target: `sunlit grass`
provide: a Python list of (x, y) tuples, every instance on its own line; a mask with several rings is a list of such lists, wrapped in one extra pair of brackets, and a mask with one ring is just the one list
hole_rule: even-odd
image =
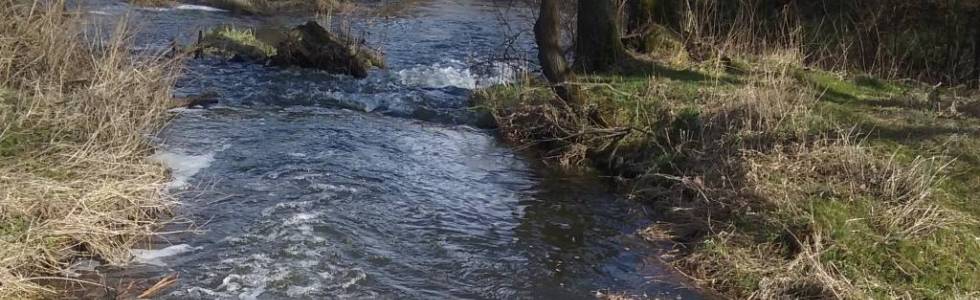
[(546, 108), (561, 105), (541, 83), (531, 81), (492, 88), (477, 93), (476, 102), (496, 113), (502, 135), (518, 145), (539, 146), (549, 158), (564, 162), (589, 162), (609, 175), (622, 176), (630, 195), (668, 212), (662, 218), (675, 225), (665, 232), (689, 250), (675, 264), (700, 283), (734, 298), (826, 297), (837, 298), (968, 298), (980, 295), (980, 258), (970, 254), (980, 252), (980, 211), (975, 201), (980, 189), (980, 119), (934, 107), (929, 99), (929, 87), (911, 86), (864, 75), (839, 74), (801, 67), (791, 59), (742, 59), (744, 72), (729, 75), (701, 65), (679, 70), (662, 67), (644, 75), (593, 75), (580, 77), (576, 83), (601, 126), (563, 115), (560, 109)]

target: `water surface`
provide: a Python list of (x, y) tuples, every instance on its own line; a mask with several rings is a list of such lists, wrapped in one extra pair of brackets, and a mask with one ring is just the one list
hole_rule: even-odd
[[(163, 299), (321, 299), (325, 298), (492, 299), (534, 298), (555, 299), (594, 298), (598, 293), (619, 292), (641, 297), (699, 298), (652, 256), (656, 252), (635, 233), (650, 221), (644, 207), (617, 197), (593, 179), (552, 172), (495, 140), (493, 132), (468, 126), (476, 116), (467, 109), (466, 99), (474, 88), (507, 80), (513, 73), (508, 64), (485, 60), (510, 41), (524, 52), (531, 52), (530, 37), (512, 34), (500, 20), (526, 25), (526, 8), (503, 7), (491, 1), (428, 1), (399, 15), (382, 19), (352, 19), (357, 29), (387, 52), (390, 69), (375, 71), (365, 81), (308, 70), (286, 69), (209, 59), (190, 61), (177, 93), (191, 95), (209, 91), (220, 92), (222, 105), (210, 110), (185, 110), (157, 137), (161, 152), (155, 157), (173, 166), (176, 179), (171, 187), (183, 203), (178, 213), (200, 225), (201, 234), (175, 236), (153, 244), (154, 249), (177, 245), (143, 265), (111, 273), (112, 278), (123, 279), (178, 272), (182, 280)], [(266, 19), (234, 16), (208, 8), (162, 9), (135, 9), (118, 2), (96, 2), (90, 10), (108, 20), (127, 13), (144, 24), (137, 43), (147, 49), (165, 47), (171, 40), (186, 41), (205, 28), (224, 23), (256, 26), (267, 22), (300, 23), (303, 18)]]

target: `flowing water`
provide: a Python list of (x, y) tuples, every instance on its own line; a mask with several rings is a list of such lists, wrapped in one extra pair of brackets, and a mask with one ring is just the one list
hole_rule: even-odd
[[(653, 257), (655, 250), (635, 233), (650, 221), (643, 207), (609, 193), (594, 179), (555, 173), (495, 140), (493, 132), (468, 126), (476, 117), (465, 108), (471, 89), (507, 80), (512, 71), (501, 63), (478, 63), (511, 39), (518, 49), (532, 49), (526, 36), (513, 37), (500, 20), (526, 25), (526, 10), (477, 0), (425, 1), (394, 17), (354, 20), (354, 27), (387, 52), (389, 67), (361, 81), (307, 70), (283, 69), (211, 59), (191, 60), (176, 92), (189, 95), (210, 91), (220, 92), (222, 105), (209, 110), (185, 110), (157, 137), (161, 151), (153, 157), (173, 168), (172, 190), (183, 203), (178, 214), (193, 221), (203, 231), (154, 242), (153, 249), (133, 251), (142, 265), (110, 272), (108, 276), (126, 279), (178, 272), (181, 280), (162, 297), (168, 299), (319, 299), (326, 298), (497, 299), (530, 298), (560, 299), (593, 298), (599, 293), (617, 292), (651, 298), (696, 298), (700, 297)], [(177, 9), (134, 9), (120, 2), (97, 2), (90, 10), (99, 20), (115, 20), (125, 14), (142, 26), (136, 43), (148, 49), (165, 47), (172, 39), (185, 42), (207, 27), (225, 23), (255, 25), (269, 20), (235, 16), (206, 7), (182, 6)], [(303, 19), (278, 18), (276, 22), (299, 22)]]

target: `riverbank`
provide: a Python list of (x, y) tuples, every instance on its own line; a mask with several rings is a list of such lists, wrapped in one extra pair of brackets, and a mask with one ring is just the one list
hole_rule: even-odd
[(92, 259), (108, 264), (123, 264), (129, 261), (131, 247), (153, 235), (161, 220), (166, 218), (172, 203), (163, 193), (168, 178), (165, 167), (146, 159), (153, 151), (147, 138), (162, 126), (168, 117), (167, 108), (179, 64), (177, 60), (163, 57), (136, 58), (128, 47), (128, 27), (117, 27), (111, 38), (97, 48), (87, 39), (81, 14), (66, 10), (63, 2), (44, 3), (15, 1), (0, 5), (0, 87), (0, 220), (0, 299), (35, 298), (60, 292), (44, 284), (92, 286), (98, 283), (86, 283), (74, 278), (71, 269), (78, 260)]
[[(338, 11), (342, 11), (351, 7), (351, 4), (345, 0), (320, 0), (308, 1), (286, 0), (203, 0), (198, 2), (200, 4), (240, 14), (265, 16), (288, 13), (299, 13), (308, 14), (312, 13), (329, 15)], [(131, 4), (150, 7), (171, 7), (180, 3), (174, 0), (128, 0)]]
[(795, 53), (774, 53), (770, 55), (720, 62), (660, 64), (644, 74), (582, 76), (577, 84), (590, 108), (589, 117), (581, 117), (553, 98), (549, 88), (534, 80), (482, 90), (474, 98), (477, 106), (494, 114), (501, 135), (513, 144), (544, 149), (547, 161), (572, 168), (596, 168), (608, 175), (624, 194), (649, 204), (661, 213), (658, 223), (642, 232), (652, 241), (672, 241), (677, 250), (661, 255), (679, 270), (705, 287), (733, 299), (815, 298), (970, 298), (980, 294), (980, 259), (966, 254), (980, 251), (980, 230), (974, 196), (980, 193), (980, 104), (975, 91), (936, 89), (914, 83), (888, 82), (871, 76), (826, 72), (806, 67)]

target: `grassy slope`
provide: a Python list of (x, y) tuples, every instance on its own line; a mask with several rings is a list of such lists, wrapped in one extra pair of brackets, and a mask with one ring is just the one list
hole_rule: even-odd
[[(920, 240), (909, 241), (905, 240), (892, 241), (884, 240), (882, 235), (867, 231), (861, 221), (854, 222), (862, 217), (860, 210), (850, 206), (827, 207), (818, 212), (825, 222), (836, 225), (834, 231), (835, 238), (842, 241), (842, 247), (827, 254), (832, 259), (845, 260), (847, 267), (842, 271), (852, 274), (867, 272), (878, 274), (884, 280), (916, 291), (915, 296), (942, 298), (970, 293), (975, 298), (980, 290), (980, 257), (970, 253), (980, 253), (980, 229), (975, 222), (980, 219), (980, 131), (980, 116), (954, 116), (929, 104), (924, 95), (927, 91), (899, 85), (865, 80), (861, 78), (841, 80), (827, 74), (814, 73), (804, 78), (814, 88), (827, 91), (823, 99), (823, 113), (841, 120), (842, 124), (854, 126), (869, 134), (866, 143), (880, 155), (896, 155), (899, 161), (909, 161), (917, 157), (941, 156), (955, 159), (943, 173), (945, 180), (937, 185), (938, 200), (943, 201), (943, 206), (964, 216), (971, 224), (964, 224), (960, 227), (941, 230)], [(878, 295), (885, 296), (887, 291), (882, 290)]]
[[(697, 67), (686, 70), (661, 67), (648, 74), (632, 76), (604, 75), (590, 76), (581, 81), (585, 94), (612, 128), (633, 127), (667, 134), (627, 134), (613, 153), (618, 159), (605, 159), (610, 150), (585, 155), (613, 175), (625, 175), (629, 193), (670, 211), (695, 211), (686, 217), (666, 216), (667, 226), (652, 231), (664, 231), (687, 248), (674, 263), (708, 287), (735, 298), (762, 298), (816, 296), (852, 298), (944, 298), (980, 296), (980, 257), (971, 254), (980, 253), (980, 211), (976, 195), (980, 195), (980, 118), (953, 114), (934, 108), (926, 101), (928, 90), (880, 81), (866, 76), (844, 76), (763, 60), (742, 63), (739, 71), (729, 72)], [(775, 69), (788, 79), (780, 89), (814, 95), (816, 102), (794, 106), (809, 106), (803, 113), (777, 112), (777, 124), (723, 132), (721, 136), (700, 134), (689, 143), (711, 144), (718, 148), (738, 148), (732, 151), (715, 151), (705, 146), (685, 146), (685, 135), (670, 134), (678, 128), (702, 132), (724, 114), (716, 112), (748, 92), (758, 99), (783, 97), (766, 91)], [(516, 142), (534, 142), (561, 137), (554, 130), (532, 132), (541, 119), (527, 118), (527, 108), (549, 103), (548, 90), (523, 84), (485, 90), (476, 100), (498, 116), (503, 134)], [(552, 142), (541, 142), (549, 154), (567, 163), (575, 147)], [(841, 128), (856, 128), (861, 138), (845, 141), (820, 141)], [(698, 198), (700, 192), (712, 204), (700, 205), (660, 199), (666, 197)], [(573, 143), (596, 149), (599, 144), (581, 138)], [(748, 140), (764, 135), (765, 147), (755, 147)], [(653, 172), (677, 180), (645, 180)], [(950, 158), (955, 158), (947, 168), (938, 170)], [(765, 120), (765, 109), (753, 119)], [(913, 193), (923, 201), (908, 201)], [(944, 176), (945, 180), (934, 180), (933, 174)], [(896, 215), (906, 207), (909, 215)], [(669, 193), (679, 187), (687, 192)], [(773, 150), (797, 147), (805, 150)], [(733, 181), (730, 187), (718, 181)]]

